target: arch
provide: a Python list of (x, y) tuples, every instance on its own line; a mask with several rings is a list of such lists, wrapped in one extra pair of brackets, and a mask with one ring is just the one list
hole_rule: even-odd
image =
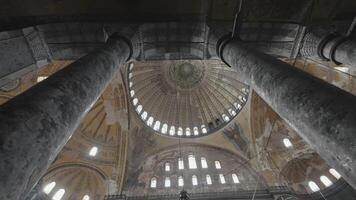
[(152, 177), (150, 181), (150, 187), (152, 188), (156, 188), (157, 186), (157, 178), (156, 177)]

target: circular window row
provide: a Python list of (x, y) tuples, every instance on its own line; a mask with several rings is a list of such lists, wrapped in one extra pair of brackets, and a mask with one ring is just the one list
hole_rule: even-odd
[[(249, 93), (249, 89), (244, 87), (237, 91), (234, 91), (234, 95), (228, 92), (223, 93), (221, 92), (232, 85), (230, 85), (223, 89), (219, 87), (221, 91), (215, 90), (218, 88), (200, 89), (209, 91), (211, 93), (204, 93), (200, 91), (194, 93), (190, 91), (189, 92), (170, 94), (170, 96), (156, 88), (157, 85), (151, 86), (147, 86), (152, 83), (151, 79), (146, 80), (145, 76), (155, 76), (156, 71), (147, 69), (140, 69), (144, 72), (137, 72), (136, 65), (134, 70), (134, 64), (130, 63), (128, 71), (129, 89), (129, 94), (133, 108), (143, 122), (157, 133), (169, 136), (177, 137), (197, 137), (205, 135), (215, 131), (219, 128), (228, 123), (239, 113), (247, 101), (247, 97)], [(194, 120), (202, 122), (202, 124), (192, 125)], [(177, 126), (176, 123), (178, 120), (182, 125)], [(215, 92), (218, 97), (212, 97)], [(189, 126), (184, 126), (184, 124), (189, 124)], [(192, 113), (195, 108), (196, 112)], [(191, 92), (193, 94), (186, 94)]]

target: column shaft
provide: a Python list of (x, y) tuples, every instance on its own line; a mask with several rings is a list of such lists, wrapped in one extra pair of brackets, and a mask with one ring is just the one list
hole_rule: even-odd
[(351, 185), (356, 189), (356, 97), (342, 90), (312, 76), (268, 55), (247, 48), (240, 42), (236, 40), (224, 40), (220, 46), (220, 55), (223, 60), (232, 67), (239, 72), (239, 80), (248, 84), (290, 125), (326, 160), (328, 164), (338, 170)]
[(0, 107), (0, 200), (15, 200), (24, 199), (28, 192), (33, 188), (71, 136), (78, 125), (81, 119), (96, 101), (113, 76), (121, 64), (125, 63), (129, 59), (132, 49), (128, 41), (120, 37), (116, 37), (109, 40), (105, 46), (97, 51), (78, 60), (37, 85), (6, 103)]

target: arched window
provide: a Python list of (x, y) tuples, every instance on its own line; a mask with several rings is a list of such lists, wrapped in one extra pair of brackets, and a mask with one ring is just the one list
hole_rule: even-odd
[(190, 170), (191, 169), (196, 169), (197, 167), (196, 160), (194, 155), (189, 155), (188, 158), (188, 162)]
[(234, 105), (236, 109), (240, 110), (242, 107), (239, 103), (235, 102)]
[(219, 161), (215, 161), (215, 165), (216, 169), (221, 169), (221, 165)]
[(48, 78), (48, 76), (38, 76), (37, 78), (37, 82), (40, 82)]
[(293, 146), (291, 142), (288, 138), (284, 138), (283, 141), (285, 147), (287, 148), (291, 148)]
[(244, 97), (240, 95), (239, 94), (238, 98), (241, 102), (245, 102), (246, 101), (245, 97)]
[(132, 71), (134, 64), (131, 62), (129, 65), (129, 71)]
[(340, 179), (341, 177), (341, 175), (334, 169), (332, 167), (329, 171), (331, 175), (332, 174), (336, 179)]
[(171, 126), (169, 132), (170, 135), (175, 135), (175, 126)]
[(223, 114), (222, 117), (225, 122), (227, 122), (231, 119), (225, 114)]
[(316, 183), (312, 181), (311, 180), (308, 184), (309, 188), (314, 192), (316, 192), (320, 190), (320, 189)]
[(90, 199), (89, 195), (84, 195), (82, 199), (83, 200), (90, 200)]
[(148, 114), (145, 110), (141, 115), (142, 120), (146, 120)]
[(135, 94), (135, 91), (133, 90), (132, 91), (131, 89), (130, 94), (132, 98)]
[(178, 131), (177, 135), (182, 136), (183, 134), (183, 130), (180, 126), (178, 129)]
[(131, 74), (133, 73), (129, 73), (129, 79), (131, 79), (133, 75)]
[(178, 179), (178, 185), (179, 187), (183, 187), (184, 185), (184, 180), (182, 176), (179, 176)]
[(206, 169), (207, 168), (208, 168), (207, 162), (205, 157), (202, 157), (201, 160), (201, 164), (202, 168)]
[(142, 105), (138, 105), (136, 109), (137, 113), (140, 113), (142, 111), (143, 107)]
[(92, 147), (90, 151), (89, 152), (89, 156), (94, 157), (95, 157), (98, 151), (98, 148), (96, 147)]
[(235, 110), (231, 108), (228, 109), (230, 115), (233, 117), (237, 114)]
[(60, 189), (53, 195), (52, 200), (61, 200), (65, 193), (65, 190), (64, 189)]
[(138, 104), (138, 100), (139, 99), (135, 98), (133, 100), (133, 105), (136, 106)]
[(328, 187), (332, 185), (332, 183), (329, 178), (323, 175), (323, 176), (320, 177), (320, 181), (327, 187)]
[(190, 128), (186, 128), (186, 131), (185, 132), (186, 136), (190, 136), (191, 135), (191, 131)]
[(194, 127), (193, 129), (193, 133), (195, 136), (199, 135), (199, 132), (198, 127)]
[(154, 176), (152, 179), (151, 177), (150, 187), (152, 188), (156, 188), (157, 186), (157, 180)]
[(169, 177), (166, 177), (165, 180), (165, 187), (171, 187), (171, 182)]
[(212, 184), (212, 180), (210, 176), (211, 175), (206, 175), (206, 181), (208, 185), (211, 185)]
[(161, 134), (166, 134), (167, 132), (168, 126), (165, 122), (165, 124), (163, 124), (161, 132), (163, 133)]
[(184, 170), (184, 162), (182, 158), (178, 158), (178, 169), (182, 170), (183, 168)]
[(43, 188), (43, 192), (46, 194), (49, 194), (53, 189), (56, 185), (56, 182), (52, 182), (48, 184)]
[(203, 126), (202, 124), (201, 129), (202, 133), (205, 134), (207, 133), (207, 130), (204, 124)]
[(225, 184), (226, 183), (225, 178), (223, 174), (219, 174), (220, 183), (223, 184)]
[(129, 84), (129, 88), (132, 88), (133, 84), (134, 83), (130, 81)]
[(236, 174), (232, 174), (232, 177), (233, 183), (237, 183), (235, 184), (239, 183), (240, 183), (240, 182), (237, 175)]
[(152, 126), (154, 119), (152, 116), (148, 118), (147, 123), (148, 126)]
[(166, 162), (168, 163), (165, 163), (165, 171), (168, 171), (166, 172), (170, 171), (170, 163)]
[(160, 121), (156, 121), (154, 125), (154, 128), (153, 129), (157, 131), (160, 129)]
[(197, 186), (198, 184), (198, 180), (196, 175), (193, 175), (192, 178), (192, 184), (193, 186)]

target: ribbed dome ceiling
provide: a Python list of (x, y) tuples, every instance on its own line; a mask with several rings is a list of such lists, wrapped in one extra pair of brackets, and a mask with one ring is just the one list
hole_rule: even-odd
[(198, 137), (206, 135), (215, 131), (221, 128), (232, 120), (240, 111), (246, 102), (249, 90), (247, 86), (237, 80), (236, 72), (218, 60), (180, 60), (178, 61), (135, 62), (130, 64), (128, 70), (129, 90), (131, 102), (140, 119), (144, 121), (144, 124), (150, 127), (156, 132), (163, 135), (175, 137)]

